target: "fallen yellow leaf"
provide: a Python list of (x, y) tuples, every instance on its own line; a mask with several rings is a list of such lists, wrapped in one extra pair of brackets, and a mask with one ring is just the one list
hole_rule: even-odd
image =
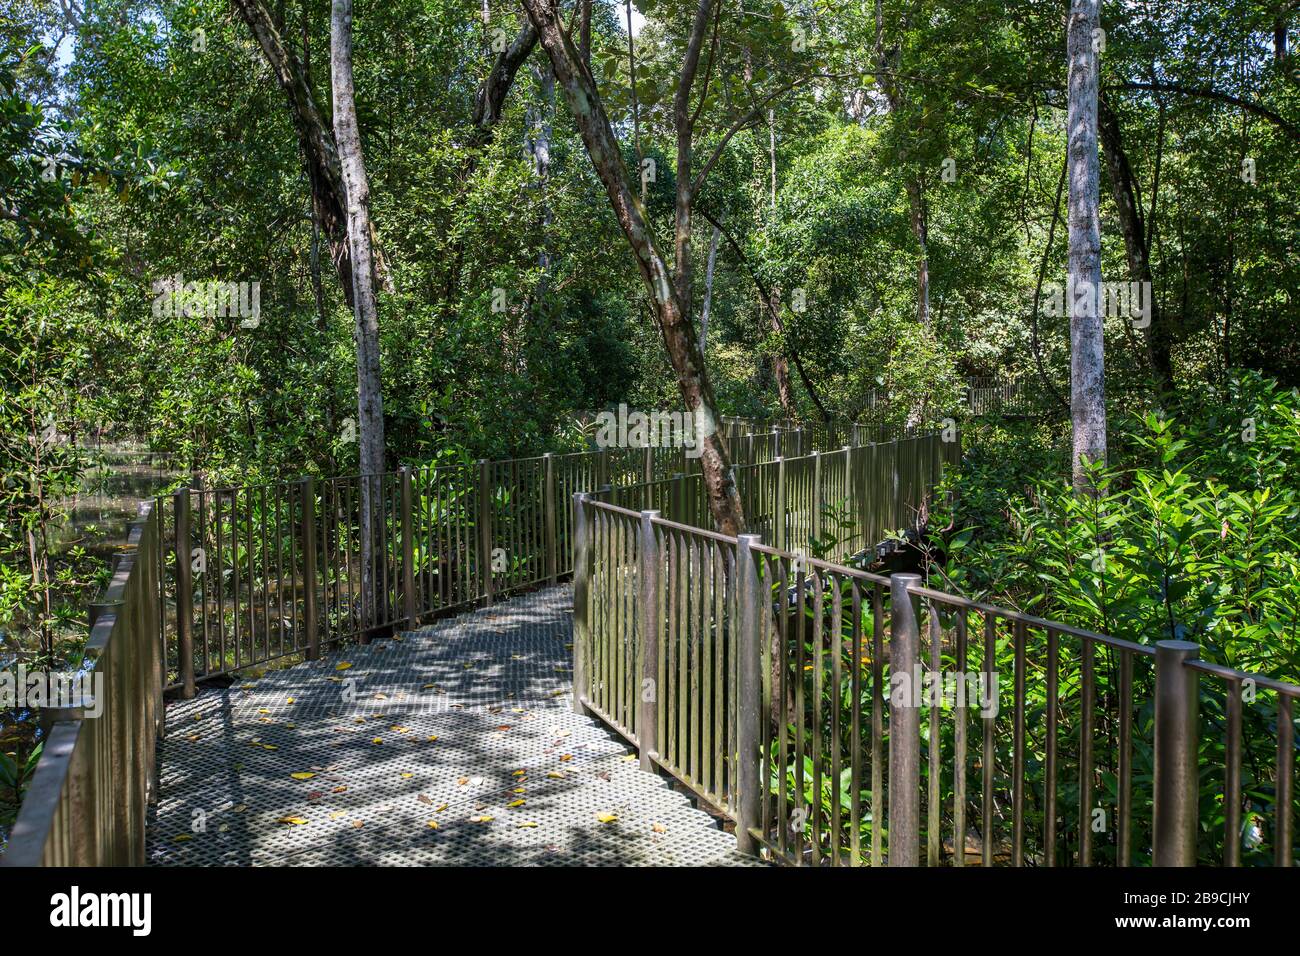
[(432, 829), (438, 829), (440, 824), (435, 820), (430, 820), (427, 822), (427, 826)]
[(531, 821), (523, 821), (516, 824), (516, 828), (536, 828), (538, 825), (538, 823)]
[(286, 824), (301, 825), (307, 824), (309, 822), (306, 818), (287, 816), (279, 819), (277, 822)]
[(309, 772), (295, 772), (291, 773), (291, 777), (298, 780), (307, 780), (312, 779), (315, 775), (315, 773)]
[(343, 671), (352, 668), (353, 666), (352, 662), (342, 661), (335, 665), (335, 671)]
[(615, 821), (618, 819), (618, 815), (612, 812), (596, 813), (596, 819), (602, 823), (610, 823)]
[(507, 804), (507, 808), (516, 808), (525, 804), (525, 799), (518, 799)]

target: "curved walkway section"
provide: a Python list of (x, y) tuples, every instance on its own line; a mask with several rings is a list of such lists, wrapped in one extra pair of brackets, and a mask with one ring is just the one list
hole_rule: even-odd
[(758, 862), (737, 852), (733, 837), (659, 777), (643, 773), (621, 739), (571, 709), (571, 589), (559, 586), (513, 599), (394, 638), (354, 647), (167, 707), (167, 739), (159, 746), (160, 798), (149, 825), (149, 860), (160, 865), (742, 865)]

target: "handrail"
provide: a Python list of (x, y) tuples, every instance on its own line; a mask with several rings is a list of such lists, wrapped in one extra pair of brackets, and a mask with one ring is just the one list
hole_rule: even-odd
[(151, 503), (141, 504), (141, 517), (131, 525), (127, 545), (99, 602), (92, 606), (92, 626), (81, 669), (99, 692), (64, 708), (49, 708), (41, 715), (48, 728), (44, 747), (0, 865), (12, 867), (46, 865), (142, 865), (145, 859), (145, 819), (148, 805), (156, 796), (155, 740), (163, 733), (161, 650), (157, 597), (160, 553), (157, 515)]
[[(642, 766), (659, 768), (735, 823), (738, 846), (789, 864), (916, 865), (963, 865), (970, 853), (981, 863), (1193, 865), (1221, 849), (1224, 864), (1295, 864), (1295, 705), (1300, 686), (1200, 659), (1197, 645), (1173, 640), (1142, 644), (924, 587), (916, 574), (885, 577), (758, 542), (754, 535), (728, 536), (581, 495), (574, 506), (574, 708), (599, 718), (640, 750)], [(1243, 847), (1243, 751), (1251, 744), (1253, 773), (1269, 773), (1262, 751), (1273, 749), (1271, 778), (1251, 777), (1254, 812), (1272, 817), (1259, 846)], [(1222, 824), (1202, 823), (1200, 782), (1208, 759), (1217, 762), (1222, 733)], [(946, 689), (952, 679), (992, 688), (990, 713), (959, 696), (950, 707)], [(942, 701), (896, 699), (899, 689), (919, 687), (937, 677)], [(1202, 702), (1225, 715), (1223, 722), (1205, 723), (1198, 712)], [(999, 712), (1003, 677), (1010, 688), (1010, 714)], [(968, 848), (969, 820), (978, 828), (978, 845)], [(890, 792), (888, 828), (882, 793)]]
[[(222, 488), (184, 488), (157, 502), (162, 536), (169, 545), (163, 570), (163, 600), (177, 608), (166, 632), (167, 688), (191, 696), (198, 680), (299, 655), (311, 658), (343, 641), (359, 640), (568, 576), (573, 492), (610, 488), (630, 495), (658, 481), (697, 486), (701, 476), (682, 447), (605, 447), (581, 452), (446, 465), (409, 466), (389, 472), (291, 480)], [(739, 472), (769, 467), (785, 450), (806, 450), (810, 432), (744, 432), (753, 422), (728, 418), (726, 439)], [(852, 444), (879, 436), (878, 428), (864, 426), (841, 429)], [(373, 510), (372, 542), (362, 536), (364, 510)]]

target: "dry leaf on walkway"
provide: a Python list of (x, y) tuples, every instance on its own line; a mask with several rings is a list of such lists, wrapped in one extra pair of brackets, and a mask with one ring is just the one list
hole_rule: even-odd
[(277, 822), (286, 824), (299, 825), (304, 825), (310, 822), (306, 819), (301, 817), (288, 816), (279, 818)]
[(610, 823), (615, 821), (618, 819), (618, 815), (612, 812), (596, 813), (596, 819), (602, 823)]
[(298, 780), (308, 780), (314, 777), (316, 773), (308, 772), (295, 772), (291, 773), (291, 777)]

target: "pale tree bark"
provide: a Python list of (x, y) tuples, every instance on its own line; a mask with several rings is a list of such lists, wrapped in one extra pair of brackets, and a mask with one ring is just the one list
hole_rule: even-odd
[(353, 269), (355, 336), (357, 362), (358, 404), (357, 432), (362, 480), (361, 509), (363, 626), (377, 619), (367, 614), (372, 581), (375, 517), (380, 497), (377, 478), (372, 482), (363, 476), (383, 474), (385, 467), (385, 453), (378, 315), (371, 269), (372, 250), (369, 187), (362, 152), (354, 97), (352, 51), (352, 0), (331, 0), (331, 76), (334, 105), (334, 126), (344, 187), (348, 242)]
[[(309, 72), (285, 44), (273, 16), (261, 0), (232, 0), (236, 11), (246, 23), (287, 98), (290, 116), (298, 137), (311, 188), (313, 218), (328, 242), (332, 260), (348, 304), (353, 305), (353, 269), (350, 260), (342, 169), (334, 136), (321, 113), (311, 86)], [(390, 282), (381, 251), (373, 234), (369, 238), (372, 250), (371, 273), (372, 284), (390, 288)]]
[(627, 169), (593, 77), (549, 0), (522, 0), (548, 56), (596, 172), (600, 179), (639, 269), (685, 405), (700, 427), (701, 468), (711, 514), (722, 533), (735, 534), (744, 532), (744, 516), (725, 445), (717, 431), (718, 409), (693, 327), (692, 262), (690, 244), (694, 191), (692, 151), (693, 118), (688, 105), (699, 64), (700, 52), (713, 10), (712, 0), (699, 0), (672, 107), (677, 134), (677, 181), (675, 247), (675, 268), (670, 268), (647, 220), (646, 212)]
[(1068, 81), (1068, 252), (1071, 354), (1072, 471), (1075, 490), (1083, 494), (1093, 491), (1084, 463), (1106, 461), (1107, 431), (1104, 376), (1104, 342), (1101, 297), (1102, 290), (1098, 138), (1098, 89), (1099, 57), (1094, 44), (1100, 28), (1099, 0), (1071, 0), (1067, 29)]

